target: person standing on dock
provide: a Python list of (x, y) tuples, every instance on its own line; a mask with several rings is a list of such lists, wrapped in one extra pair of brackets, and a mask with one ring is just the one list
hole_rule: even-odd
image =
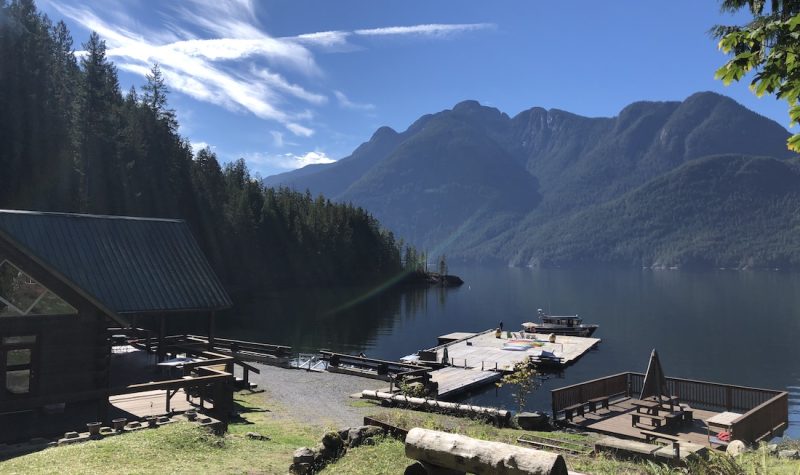
[(503, 321), (500, 321), (499, 324), (499, 329), (502, 333), (503, 329)]

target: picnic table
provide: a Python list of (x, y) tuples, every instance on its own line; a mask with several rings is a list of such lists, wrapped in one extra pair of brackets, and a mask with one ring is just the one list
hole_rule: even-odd
[(632, 405), (636, 408), (636, 412), (645, 414), (649, 415), (658, 416), (661, 408), (661, 404), (657, 402), (653, 401), (636, 399), (631, 399), (630, 401)]

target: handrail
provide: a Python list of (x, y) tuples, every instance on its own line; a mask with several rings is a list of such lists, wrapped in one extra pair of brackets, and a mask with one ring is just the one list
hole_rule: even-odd
[(154, 390), (167, 390), (198, 386), (223, 381), (232, 378), (232, 374), (213, 370), (209, 370), (217, 374), (203, 376), (199, 376), (190, 378), (135, 384), (117, 388), (110, 389), (110, 395), (114, 396)]
[(366, 364), (372, 363), (377, 364), (383, 364), (412, 369), (417, 369), (421, 366), (401, 362), (384, 360), (347, 354), (333, 352), (326, 350), (320, 350), (319, 353), (328, 359), (331, 357), (336, 357), (344, 359), (363, 362)]
[(756, 441), (771, 433), (787, 422), (788, 408), (788, 392), (781, 392), (778, 395), (754, 408), (732, 421), (731, 426), (731, 431), (734, 438), (752, 441)]

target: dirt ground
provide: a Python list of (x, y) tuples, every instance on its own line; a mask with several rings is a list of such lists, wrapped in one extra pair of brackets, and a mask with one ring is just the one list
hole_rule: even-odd
[(349, 396), (365, 389), (378, 389), (387, 387), (388, 383), (378, 380), (334, 373), (308, 371), (256, 364), (261, 371), (259, 375), (251, 374), (250, 381), (257, 384), (259, 389), (265, 390), (264, 396), (269, 401), (276, 404), (295, 420), (322, 427), (339, 428), (362, 425), (364, 415), (374, 411), (374, 406)]

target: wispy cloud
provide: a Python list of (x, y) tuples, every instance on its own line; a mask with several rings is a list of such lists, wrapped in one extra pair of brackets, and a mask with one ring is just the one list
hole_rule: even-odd
[(458, 33), (495, 27), (487, 23), (463, 24), (435, 24), (396, 26), (348, 31), (320, 31), (279, 38), (268, 35), (259, 23), (254, 0), (188, 0), (178, 3), (154, 4), (152, 16), (162, 20), (158, 27), (147, 28), (135, 21), (135, 15), (127, 15), (130, 4), (118, 1), (101, 9), (90, 4), (68, 4), (58, 0), (48, 0), (58, 11), (88, 29), (98, 32), (108, 44), (107, 56), (113, 59), (119, 69), (143, 76), (149, 72), (153, 64), (158, 63), (169, 87), (192, 98), (237, 111), (245, 111), (262, 119), (279, 122), (289, 132), (299, 137), (311, 137), (316, 132), (309, 123), (314, 115), (312, 108), (326, 105), (332, 93), (340, 107), (366, 111), (375, 109), (374, 104), (354, 102), (340, 91), (314, 91), (302, 83), (310, 83), (319, 88), (325, 75), (316, 62), (313, 50), (332, 51), (346, 51), (362, 48), (354, 42), (356, 38), (399, 36), (447, 37)]
[(292, 170), (304, 167), (309, 165), (326, 164), (334, 163), (336, 161), (321, 151), (312, 151), (299, 155), (291, 153), (277, 154), (271, 154), (251, 153), (244, 156), (245, 161), (252, 167), (257, 170), (266, 168), (288, 170)]
[(370, 103), (359, 103), (351, 101), (345, 94), (337, 90), (333, 90), (334, 94), (339, 104), (343, 107), (348, 109), (369, 111), (375, 109), (375, 105)]
[(269, 132), (272, 136), (273, 138), (273, 145), (278, 148), (282, 148), (284, 145), (284, 138), (283, 133), (274, 130)]
[(376, 28), (355, 30), (353, 33), (357, 35), (368, 36), (387, 36), (398, 35), (429, 36), (442, 37), (464, 32), (471, 31), (496, 28), (496, 25), (492, 23), (474, 23), (470, 24), (426, 24), (407, 26), (395, 26)]
[(298, 136), (306, 137), (310, 137), (314, 134), (314, 130), (299, 124), (295, 123), (288, 123), (285, 127), (293, 133)]

